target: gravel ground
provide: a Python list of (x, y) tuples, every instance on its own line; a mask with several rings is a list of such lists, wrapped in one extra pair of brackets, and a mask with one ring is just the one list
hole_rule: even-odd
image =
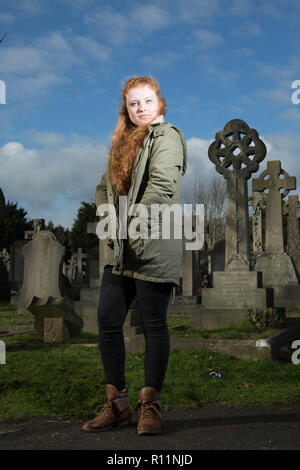
[(300, 450), (300, 405), (246, 406), (241, 407), (214, 405), (207, 405), (199, 408), (186, 410), (182, 409), (163, 412), (163, 426), (161, 435), (141, 436), (136, 435), (137, 413), (133, 414), (132, 424), (123, 428), (114, 428), (106, 432), (96, 433), (87, 433), (81, 430), (83, 420), (51, 417), (38, 417), (29, 419), (5, 421), (0, 424), (0, 450), (15, 450), (19, 449), (34, 450), (106, 450), (107, 458), (115, 456), (118, 451), (127, 451), (127, 455), (138, 455), (138, 451), (146, 450), (151, 451), (169, 450), (174, 451), (204, 450)]

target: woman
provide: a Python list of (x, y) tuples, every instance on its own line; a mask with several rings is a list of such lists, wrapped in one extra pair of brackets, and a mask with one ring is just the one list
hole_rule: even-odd
[[(106, 402), (101, 412), (92, 420), (83, 425), (83, 430), (90, 432), (103, 431), (117, 425), (127, 425), (130, 421), (129, 394), (125, 382), (125, 348), (122, 328), (129, 308), (134, 298), (142, 319), (145, 339), (145, 383), (140, 392), (139, 401), (135, 409), (139, 411), (138, 434), (158, 434), (161, 430), (161, 416), (160, 395), (168, 363), (170, 345), (167, 321), (167, 309), (173, 285), (179, 285), (179, 272), (182, 253), (182, 240), (173, 238), (174, 220), (170, 219), (170, 235), (169, 239), (148, 236), (155, 223), (161, 235), (161, 217), (151, 218), (151, 204), (164, 204), (167, 209), (173, 204), (179, 204), (180, 180), (186, 169), (186, 146), (184, 136), (180, 130), (171, 124), (165, 122), (166, 104), (157, 81), (150, 77), (133, 77), (126, 82), (122, 95), (123, 101), (117, 125), (113, 135), (107, 169), (96, 189), (95, 198), (99, 216), (103, 216), (102, 204), (112, 204), (118, 215), (121, 211), (120, 196), (126, 196), (127, 208), (137, 208), (133, 204), (143, 205), (142, 219), (138, 210), (126, 210), (126, 237), (121, 237), (117, 218), (116, 238), (105, 240), (104, 255), (104, 269), (100, 290), (98, 310), (99, 338), (99, 347), (106, 380)], [(145, 232), (137, 238), (128, 230), (128, 226), (141, 228), (142, 224)]]

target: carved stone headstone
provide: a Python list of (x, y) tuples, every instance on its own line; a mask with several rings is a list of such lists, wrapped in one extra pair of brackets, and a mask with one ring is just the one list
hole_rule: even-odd
[(297, 271), (299, 277), (300, 275), (300, 202), (297, 194), (292, 196), (288, 196), (288, 201), (284, 203), (283, 210), (283, 214), (287, 216), (287, 254), (291, 256), (295, 264)]
[(288, 175), (286, 171), (282, 169), (280, 161), (268, 161), (267, 168), (258, 178), (252, 180), (253, 195), (256, 192), (260, 193), (266, 201), (265, 240), (264, 252), (257, 253), (254, 269), (263, 273), (262, 278), (264, 287), (287, 286), (293, 286), (298, 284), (297, 275), (290, 256), (285, 253), (284, 247), (283, 224), (283, 198), (288, 194), (291, 189), (296, 189), (296, 178)]
[(25, 245), (23, 249), (24, 261), (24, 273), (23, 286), (18, 300), (19, 312), (29, 311), (35, 316), (35, 327), (44, 337), (44, 342), (68, 342), (71, 337), (79, 334), (83, 326), (83, 321), (74, 311), (74, 303), (70, 298), (62, 296), (59, 283), (61, 262), (65, 249), (56, 239), (53, 233), (41, 230), (37, 232), (33, 239)]
[(247, 181), (250, 177), (252, 173), (257, 171), (259, 167), (259, 163), (265, 158), (266, 152), (265, 144), (259, 139), (257, 131), (251, 128), (242, 120), (235, 119), (227, 123), (223, 131), (217, 132), (215, 141), (210, 146), (208, 152), (209, 157), (216, 167), (216, 171), (226, 179), (227, 185), (226, 212), (226, 238), (225, 261), (225, 271), (232, 271), (249, 270), (250, 260), (249, 226), (248, 217), (248, 194)]
[(282, 169), (280, 161), (267, 161), (267, 168), (259, 177), (252, 180), (252, 186), (253, 192), (265, 193), (263, 195), (266, 201), (266, 213), (265, 236), (265, 253), (274, 254), (284, 253), (283, 229), (282, 206), (282, 199), (288, 194), (291, 189), (296, 189), (296, 178), (288, 175), (286, 171)]
[[(288, 313), (293, 313), (300, 312), (300, 287), (297, 273), (291, 255), (285, 252), (283, 228), (283, 199), (288, 194), (291, 189), (296, 189), (296, 177), (290, 177), (281, 167), (280, 161), (269, 161), (267, 168), (258, 178), (253, 180), (253, 191), (261, 192), (266, 200), (265, 246), (263, 253), (257, 253), (254, 269), (262, 273), (262, 281), (264, 287), (272, 287), (274, 294), (274, 301), (277, 306), (285, 307)], [(291, 207), (286, 206), (286, 211), (293, 213), (291, 200)]]

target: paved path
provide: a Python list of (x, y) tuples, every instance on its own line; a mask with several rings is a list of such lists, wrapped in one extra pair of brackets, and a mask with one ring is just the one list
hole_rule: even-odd
[(115, 428), (106, 432), (90, 434), (81, 430), (82, 421), (77, 419), (63, 419), (44, 417), (25, 420), (10, 421), (0, 424), (0, 450), (24, 449), (45, 450), (108, 450), (113, 457), (118, 450), (128, 450), (135, 456), (135, 452), (143, 449), (154, 451), (164, 450), (183, 451), (196, 449), (201, 450), (241, 449), (245, 450), (294, 449), (300, 450), (300, 404), (288, 406), (246, 406), (241, 407), (214, 405), (208, 405), (195, 409), (185, 410), (181, 409), (163, 413), (163, 433), (158, 436), (137, 436), (136, 431), (137, 414), (134, 412), (132, 425), (122, 428)]

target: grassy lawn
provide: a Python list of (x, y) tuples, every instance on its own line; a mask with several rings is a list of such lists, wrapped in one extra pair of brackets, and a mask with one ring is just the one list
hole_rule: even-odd
[[(97, 343), (97, 335), (82, 333), (79, 337), (72, 340), (72, 345), (45, 345), (36, 332), (0, 338), (6, 343), (6, 364), (0, 364), (0, 422), (6, 419), (44, 415), (84, 418), (93, 416), (95, 407), (104, 402), (105, 382), (98, 347), (82, 346), (80, 344)], [(269, 404), (288, 404), (300, 402), (300, 365), (293, 365), (290, 360), (280, 361), (253, 361), (233, 358), (222, 354), (199, 349), (183, 350), (172, 349), (161, 398), (164, 409), (197, 407), (209, 403), (240, 405)], [(144, 352), (126, 354), (126, 383), (130, 390), (131, 407), (134, 407), (138, 399), (139, 390), (144, 384)], [(209, 373), (218, 370), (222, 375), (221, 379), (212, 378)], [(183, 318), (174, 318), (174, 324), (184, 324)]]

